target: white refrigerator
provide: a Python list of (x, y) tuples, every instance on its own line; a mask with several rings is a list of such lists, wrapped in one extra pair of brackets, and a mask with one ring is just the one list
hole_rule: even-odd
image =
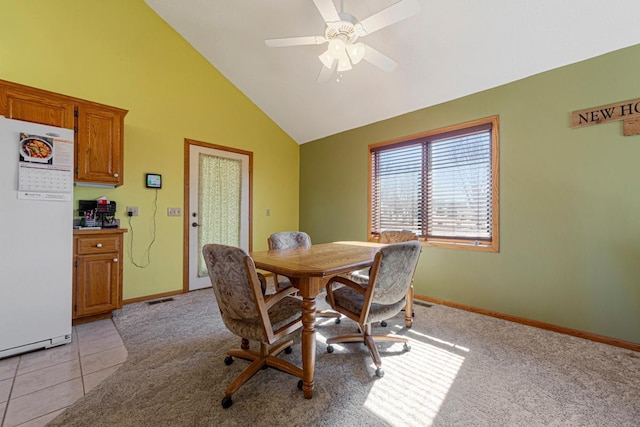
[(72, 248), (74, 131), (0, 117), (0, 359), (29, 351), (65, 344), (71, 342), (72, 318)]

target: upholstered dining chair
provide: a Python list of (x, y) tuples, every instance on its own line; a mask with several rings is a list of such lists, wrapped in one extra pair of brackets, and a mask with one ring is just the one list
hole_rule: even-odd
[[(284, 232), (279, 232), (271, 234), (267, 239), (268, 247), (269, 250), (274, 250), (287, 249), (301, 247), (311, 247), (311, 240), (309, 235), (304, 232), (286, 231)], [(278, 275), (274, 274), (274, 280), (276, 288), (284, 288), (292, 286), (293, 282), (295, 282), (295, 278), (282, 277)]]
[[(310, 247), (312, 243), (310, 237), (307, 233), (298, 231), (285, 231), (271, 234), (268, 238), (268, 246), (269, 250), (278, 249), (290, 249), (300, 247)], [(295, 284), (297, 279), (287, 277), (281, 278), (277, 275), (274, 275), (274, 280), (276, 288), (285, 288), (290, 287)], [(316, 317), (335, 318), (335, 323), (338, 324), (340, 323), (341, 314), (327, 310), (318, 310), (316, 313)]]
[[(404, 242), (418, 239), (417, 235), (413, 232), (409, 230), (388, 230), (380, 232), (378, 243), (387, 244)], [(355, 271), (349, 274), (348, 278), (355, 282), (362, 284), (368, 283), (369, 279), (369, 268)], [(414, 292), (413, 279), (408, 292), (405, 309), (405, 311), (411, 313), (412, 318), (414, 315), (413, 306)], [(381, 326), (386, 327), (387, 325), (386, 321), (381, 321)], [(406, 327), (412, 327), (412, 322), (407, 321)]]
[(295, 288), (286, 288), (269, 295), (263, 295), (261, 284), (252, 259), (243, 249), (224, 245), (208, 244), (203, 247), (203, 254), (222, 319), (227, 329), (234, 334), (244, 339), (259, 342), (260, 351), (253, 351), (248, 348), (234, 349), (228, 350), (224, 361), (227, 366), (234, 362), (233, 356), (252, 361), (227, 387), (222, 402), (223, 409), (232, 406), (232, 395), (247, 381), (262, 368), (272, 367), (299, 378), (298, 389), (302, 387), (303, 372), (301, 368), (276, 356), (283, 351), (288, 354), (292, 351), (291, 347), (293, 340), (286, 337), (302, 327), (301, 316), (302, 309), (300, 300), (291, 296), (295, 292)]
[(369, 282), (363, 285), (341, 276), (332, 278), (327, 284), (327, 300), (333, 309), (358, 323), (361, 333), (340, 336), (327, 339), (327, 351), (331, 354), (334, 350), (333, 344), (340, 343), (362, 342), (367, 346), (376, 367), (376, 375), (381, 378), (384, 374), (381, 358), (375, 342), (386, 341), (403, 342), (405, 350), (410, 350), (409, 340), (405, 337), (392, 334), (372, 334), (371, 324), (391, 318), (400, 312), (404, 306), (421, 250), (421, 244), (417, 240), (399, 243), (391, 244), (380, 249), (376, 255), (370, 271)]

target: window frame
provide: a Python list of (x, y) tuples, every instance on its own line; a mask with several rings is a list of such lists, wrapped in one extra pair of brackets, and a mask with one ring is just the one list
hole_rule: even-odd
[(396, 139), (368, 145), (368, 231), (369, 241), (377, 242), (380, 234), (372, 231), (373, 222), (372, 213), (374, 209), (373, 202), (373, 153), (383, 148), (397, 148), (406, 145), (414, 144), (420, 140), (428, 142), (457, 135), (463, 135), (467, 132), (479, 127), (488, 126), (491, 132), (491, 145), (492, 205), (491, 238), (487, 241), (483, 241), (465, 238), (449, 238), (418, 236), (424, 246), (476, 251), (495, 252), (500, 252), (499, 213), (499, 115), (488, 117), (407, 136)]

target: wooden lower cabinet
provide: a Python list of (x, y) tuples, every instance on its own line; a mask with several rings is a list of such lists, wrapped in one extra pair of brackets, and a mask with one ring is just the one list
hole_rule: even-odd
[(85, 321), (111, 317), (112, 310), (122, 308), (123, 234), (127, 229), (105, 229), (101, 230), (74, 230), (74, 270), (73, 293), (73, 318), (76, 323)]

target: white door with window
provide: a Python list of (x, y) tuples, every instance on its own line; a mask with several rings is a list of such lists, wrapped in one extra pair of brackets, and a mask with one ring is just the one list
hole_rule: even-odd
[(211, 286), (201, 249), (205, 244), (214, 243), (239, 247), (249, 252), (250, 228), (250, 153), (231, 151), (189, 143), (189, 210), (188, 214), (189, 246), (188, 290), (190, 291)]

